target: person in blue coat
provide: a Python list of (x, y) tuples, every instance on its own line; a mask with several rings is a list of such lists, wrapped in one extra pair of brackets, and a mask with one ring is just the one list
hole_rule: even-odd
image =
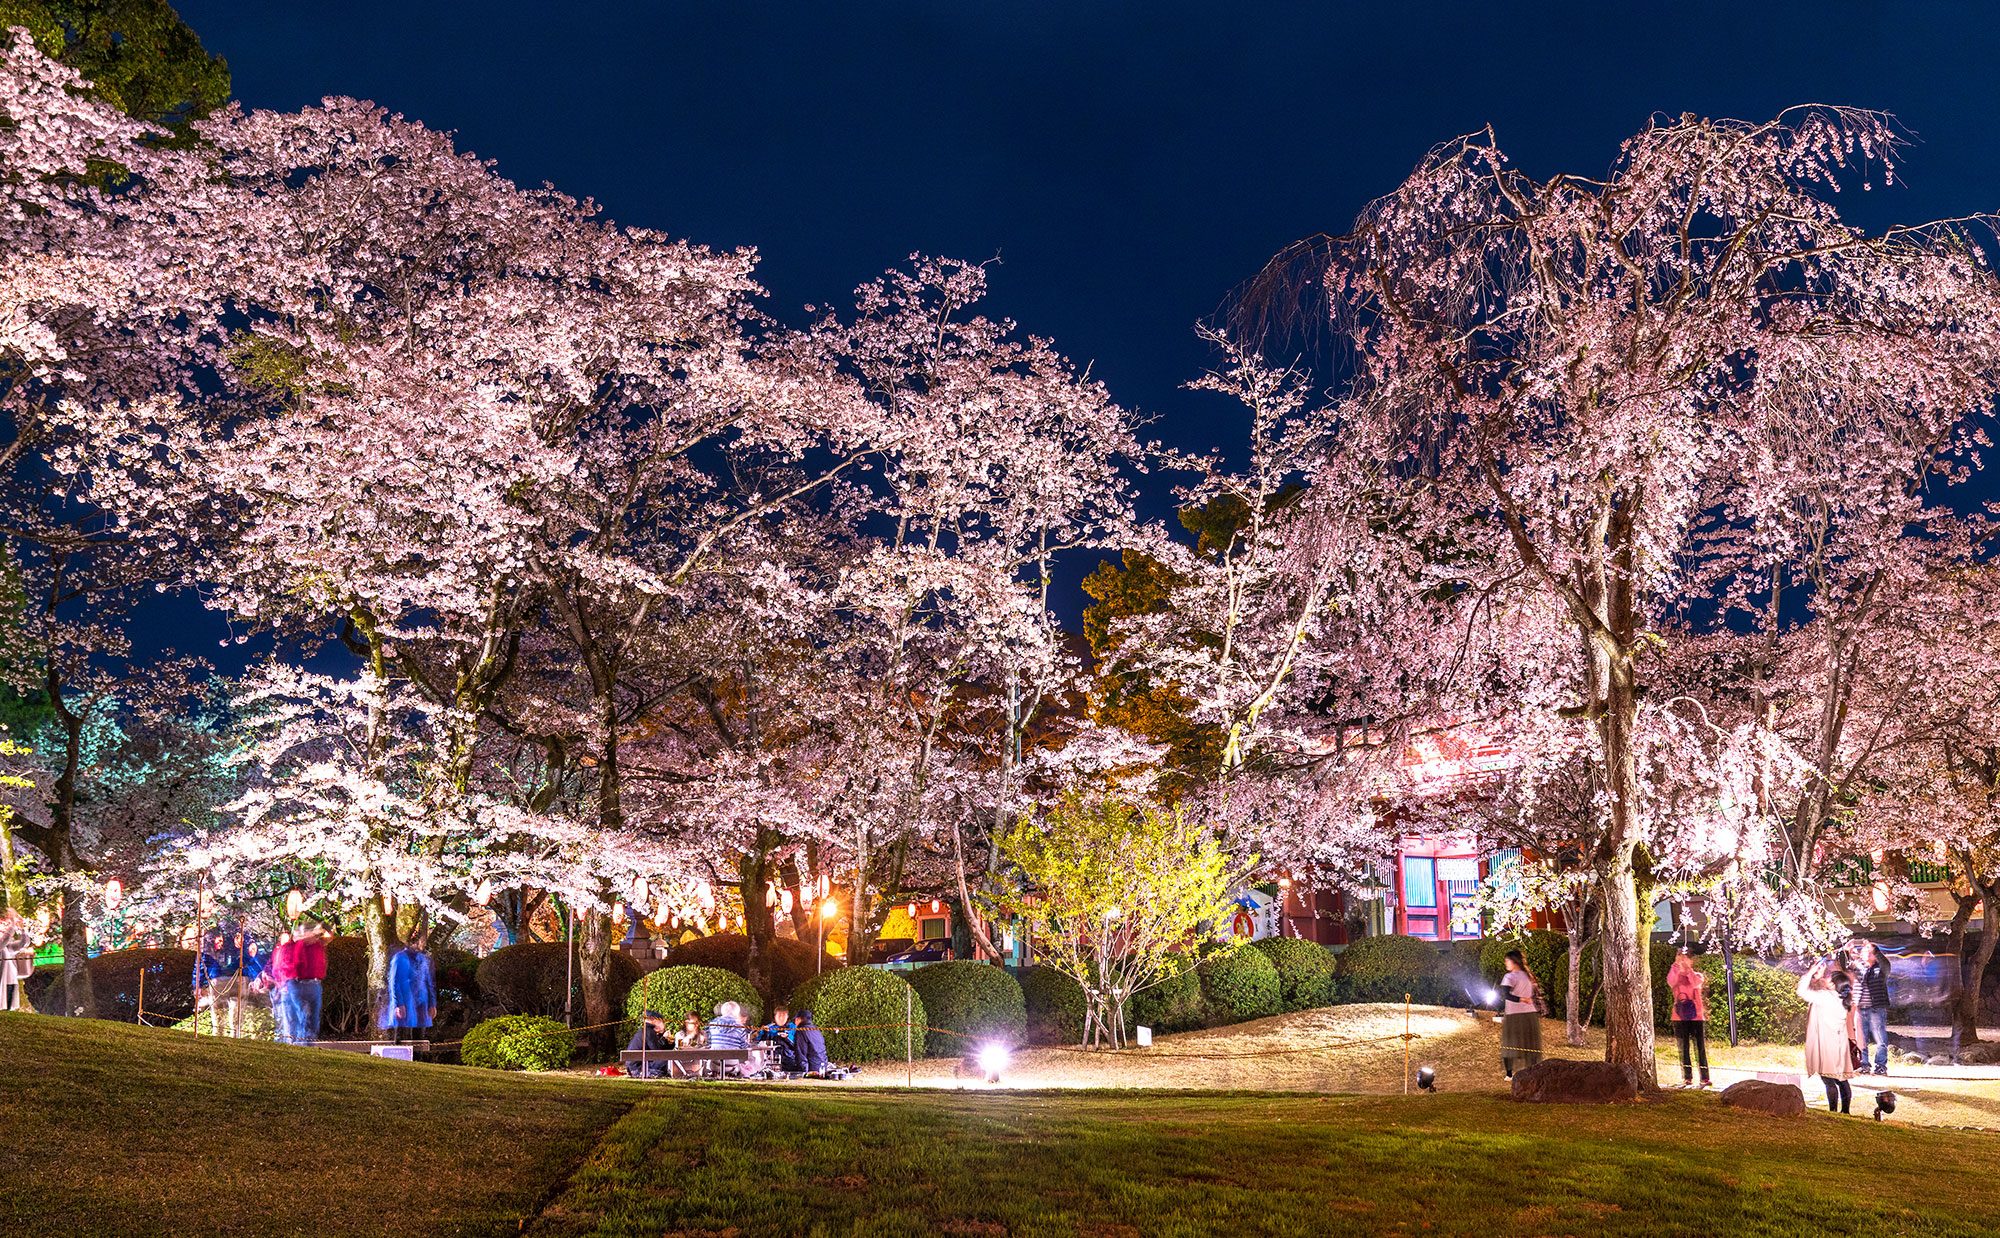
[(432, 964), (427, 952), (427, 931), (419, 927), (407, 943), (390, 958), (388, 969), (387, 996), (377, 1025), (384, 1030), (394, 1030), (393, 1043), (401, 1044), (406, 1039), (424, 1039), (435, 1018), (435, 991)]
[(823, 1073), (830, 1066), (823, 1034), (815, 1024), (812, 1013), (808, 1010), (799, 1012), (796, 1030), (797, 1050), (801, 1066), (809, 1073)]

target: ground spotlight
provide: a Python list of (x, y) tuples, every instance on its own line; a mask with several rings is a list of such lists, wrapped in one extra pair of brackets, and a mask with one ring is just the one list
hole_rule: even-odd
[(1416, 1078), (1419, 1089), (1424, 1092), (1434, 1094), (1436, 1090), (1436, 1071), (1432, 1066), (1426, 1065), (1418, 1069)]
[(989, 1083), (997, 1084), (1010, 1061), (1010, 1052), (1007, 1046), (993, 1041), (981, 1047), (977, 1054), (977, 1064)]
[(1891, 1115), (1896, 1111), (1897, 1099), (1895, 1092), (1886, 1090), (1876, 1093), (1874, 1117), (1879, 1122), (1887, 1115)]

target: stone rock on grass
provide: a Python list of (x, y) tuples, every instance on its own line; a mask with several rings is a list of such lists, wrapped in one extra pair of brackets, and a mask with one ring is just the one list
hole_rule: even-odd
[(1603, 1062), (1560, 1060), (1548, 1060), (1515, 1072), (1512, 1087), (1512, 1099), (1518, 1102), (1539, 1103), (1616, 1103), (1636, 1100), (1638, 1089), (1636, 1073), (1629, 1067)]
[(1719, 1098), (1723, 1104), (1779, 1117), (1802, 1117), (1806, 1111), (1803, 1093), (1797, 1085), (1776, 1083), (1764, 1080), (1748, 1079), (1733, 1084), (1723, 1090)]

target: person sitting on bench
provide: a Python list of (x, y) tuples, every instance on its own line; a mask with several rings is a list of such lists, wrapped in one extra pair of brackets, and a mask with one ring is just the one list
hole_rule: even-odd
[(803, 1068), (797, 1049), (796, 1025), (784, 1005), (774, 1007), (772, 1021), (758, 1030), (755, 1040), (775, 1057), (779, 1069), (788, 1074), (803, 1073)]
[[(651, 1009), (642, 1012), (638, 1028), (626, 1047), (628, 1051), (664, 1051), (674, 1047), (668, 1038), (666, 1019)], [(659, 1078), (665, 1075), (668, 1063), (663, 1060), (651, 1062), (626, 1061), (626, 1072), (631, 1078)]]
[[(708, 1047), (715, 1049), (750, 1049), (749, 1033), (744, 1019), (742, 1005), (733, 1001), (726, 1001), (716, 1005), (714, 1017), (707, 1026)], [(722, 1067), (724, 1073), (743, 1075), (755, 1074), (761, 1067), (754, 1054), (751, 1061), (742, 1063), (731, 1062)]]

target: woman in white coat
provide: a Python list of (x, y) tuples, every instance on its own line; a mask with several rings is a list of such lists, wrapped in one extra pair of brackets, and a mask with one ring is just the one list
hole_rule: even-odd
[(24, 985), (32, 973), (35, 947), (32, 932), (26, 920), (12, 907), (0, 909), (0, 1011), (20, 1010), (26, 1007)]
[(1808, 1018), (1804, 1046), (1804, 1067), (1806, 1074), (1821, 1077), (1827, 1096), (1829, 1111), (1843, 1113), (1850, 1112), (1851, 1094), (1850, 1078), (1856, 1073), (1852, 1046), (1854, 1042), (1852, 1014), (1829, 975), (1825, 963), (1817, 961), (1797, 985), (1798, 996), (1808, 1004)]

